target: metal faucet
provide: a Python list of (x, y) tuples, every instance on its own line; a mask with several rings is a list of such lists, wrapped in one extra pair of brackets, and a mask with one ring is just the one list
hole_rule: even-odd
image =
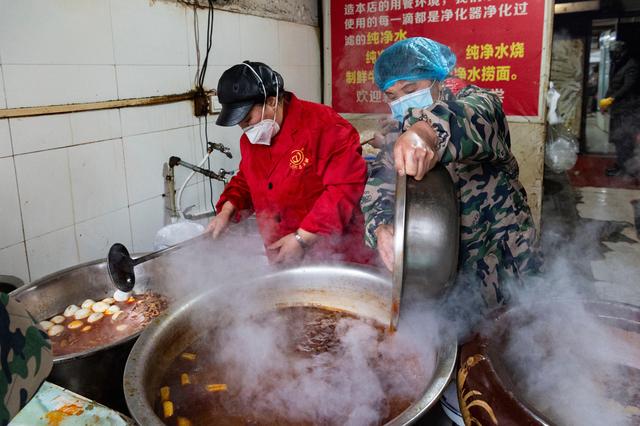
[(226, 181), (227, 174), (228, 175), (232, 175), (236, 172), (234, 170), (228, 171), (222, 168), (220, 168), (218, 172), (218, 175), (223, 179)]
[(213, 215), (215, 215), (215, 211), (192, 214), (187, 213), (195, 206), (190, 206), (183, 209), (180, 208), (180, 200), (182, 192), (187, 183), (194, 174), (190, 174), (178, 193), (177, 200), (175, 195), (174, 168), (178, 165), (189, 169), (196, 173), (199, 173), (211, 179), (215, 179), (226, 184), (229, 176), (233, 175), (235, 171), (228, 171), (220, 167), (218, 173), (211, 170), (201, 167), (215, 149), (225, 155), (229, 158), (233, 158), (230, 148), (221, 143), (207, 142), (207, 154), (197, 166), (187, 162), (176, 156), (171, 156), (167, 164), (165, 164), (165, 178), (167, 182), (167, 192), (169, 195), (169, 207), (173, 216), (177, 217), (180, 215), (187, 219), (194, 220)]
[(221, 143), (207, 142), (208, 149), (206, 150), (210, 153), (214, 150), (216, 150), (222, 153), (228, 157), (229, 159), (233, 158), (230, 148), (227, 147)]

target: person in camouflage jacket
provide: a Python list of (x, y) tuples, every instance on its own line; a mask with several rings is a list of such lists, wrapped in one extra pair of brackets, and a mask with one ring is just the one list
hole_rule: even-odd
[(35, 321), (22, 305), (5, 293), (0, 293), (0, 425), (6, 425), (27, 403), (32, 398), (52, 369), (53, 359), (50, 340), (45, 332), (37, 325)]
[(490, 92), (471, 85), (463, 88), (455, 96), (442, 82), (455, 63), (455, 57), (447, 47), (426, 38), (415, 38), (396, 43), (383, 52), (375, 66), (376, 81), (389, 100), (395, 118), (402, 122), (402, 134), (395, 143), (384, 146), (371, 166), (362, 204), (365, 219), (367, 244), (377, 249), (388, 268), (393, 264), (393, 222), (396, 173), (405, 173), (419, 180), (439, 161), (449, 171), (458, 193), (460, 217), (460, 241), (458, 286), (479, 288), (472, 292), (481, 297), (485, 308), (491, 308), (509, 301), (508, 283), (521, 283), (527, 275), (537, 273), (541, 266), (541, 257), (536, 247), (537, 239), (536, 230), (528, 204), (526, 193), (518, 179), (518, 164), (511, 151), (508, 124), (499, 98)]

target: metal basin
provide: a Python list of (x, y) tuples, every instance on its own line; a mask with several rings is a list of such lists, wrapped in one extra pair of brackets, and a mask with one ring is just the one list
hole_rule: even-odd
[[(139, 332), (116, 342), (84, 352), (55, 357), (53, 368), (48, 380), (61, 386), (120, 411), (127, 410), (120, 382), (113, 378), (122, 375), (128, 354)], [(33, 282), (12, 292), (11, 296), (20, 301), (36, 320), (41, 321), (60, 313), (71, 303), (79, 304), (88, 297), (97, 300), (113, 295), (114, 289), (108, 276), (106, 261), (95, 261), (60, 271)], [(139, 272), (140, 282), (135, 290), (140, 291), (151, 282), (149, 266)]]
[[(618, 379), (625, 377), (633, 386), (620, 382), (618, 386), (627, 388), (623, 394), (636, 395), (634, 402), (616, 400), (620, 395), (616, 391), (604, 393), (611, 399), (603, 404), (614, 414), (635, 413), (634, 420), (622, 423), (609, 419), (610, 423), (600, 422), (592, 418), (587, 422), (568, 421), (558, 416), (567, 413), (585, 412), (593, 414), (598, 409), (580, 402), (580, 395), (594, 391), (593, 387), (582, 388), (572, 364), (571, 358), (577, 358), (576, 349), (563, 347), (562, 372), (566, 375), (560, 379), (544, 376), (545, 370), (528, 362), (525, 366), (535, 373), (535, 381), (564, 379), (571, 383), (572, 390), (568, 395), (550, 394), (550, 398), (564, 401), (570, 398), (575, 405), (567, 404), (560, 409), (547, 401), (543, 403), (529, 395), (522, 365), (517, 368), (505, 353), (508, 349), (507, 342), (519, 331), (528, 327), (535, 318), (531, 316), (530, 310), (519, 307), (500, 310), (493, 314), (488, 325), (484, 326), (483, 331), (461, 347), (457, 386), (465, 424), (546, 426), (564, 424), (638, 424), (640, 408), (637, 396), (638, 382), (635, 378), (640, 377), (640, 307), (620, 303), (600, 301), (571, 301), (583, 305), (593, 320), (606, 327), (607, 341), (601, 341), (596, 335), (585, 338), (582, 330), (570, 324), (566, 327), (567, 340), (575, 339), (586, 346), (577, 349), (582, 352), (593, 353), (595, 347), (606, 347), (617, 339), (630, 343), (623, 352), (617, 347), (610, 347), (606, 363), (601, 362), (592, 371), (580, 370), (580, 376), (594, 377), (600, 368), (604, 371), (610, 370), (614, 364), (626, 365), (625, 375), (615, 375)], [(549, 341), (528, 330), (526, 335), (533, 345), (526, 352), (547, 351), (545, 362), (555, 362), (550, 355)], [(538, 307), (549, 307), (556, 316), (559, 309), (554, 306), (557, 302), (539, 302)], [(550, 333), (559, 333), (555, 327), (549, 327)]]
[[(118, 341), (82, 352), (55, 357), (53, 369), (48, 380), (70, 390), (115, 409), (126, 413), (126, 404), (123, 392), (121, 379), (129, 352), (140, 333), (138, 332)], [(88, 298), (98, 300), (113, 295), (115, 288), (109, 277), (106, 261), (98, 260), (62, 270), (39, 279), (12, 292), (10, 296), (21, 302), (37, 321), (47, 319), (63, 311), (68, 305), (81, 303)], [(181, 278), (185, 271), (178, 267), (186, 261), (181, 256), (189, 256), (189, 250), (180, 251), (175, 250), (179, 245), (163, 251), (162, 255), (136, 267), (137, 281), (133, 291), (138, 294), (149, 290), (166, 296), (171, 300), (176, 300), (177, 289), (181, 290), (185, 287)], [(221, 251), (210, 247), (212, 242), (204, 241), (193, 246), (193, 250), (212, 253), (210, 257), (202, 257), (211, 272), (224, 267), (224, 259), (217, 255)]]
[[(390, 282), (373, 269), (346, 265), (317, 265), (285, 270), (261, 277), (249, 283), (258, 295), (259, 309), (268, 311), (278, 307), (309, 306), (330, 308), (354, 314), (359, 317), (372, 319), (387, 325), (390, 319)], [(179, 306), (175, 306), (163, 317), (150, 324), (135, 344), (126, 365), (124, 379), (124, 388), (129, 410), (137, 422), (146, 426), (163, 424), (154, 412), (153, 406), (163, 375), (174, 359), (202, 334), (205, 330), (195, 328), (194, 324), (205, 324), (198, 320), (202, 316), (216, 312), (215, 323), (222, 323), (233, 315), (233, 306), (227, 305), (224, 297), (217, 297), (216, 292), (202, 294)], [(388, 424), (393, 425), (412, 424), (435, 403), (451, 378), (455, 364), (457, 344), (453, 337), (445, 338), (442, 346), (436, 349), (436, 365), (433, 377), (426, 383), (423, 395), (411, 406)]]
[(459, 203), (455, 186), (446, 168), (439, 163), (420, 181), (416, 181), (413, 177), (399, 176), (396, 182), (396, 195), (394, 225), (394, 253), (393, 288), (394, 314), (392, 318), (392, 327), (397, 327), (401, 309), (399, 307), (402, 301), (437, 297), (442, 295), (445, 290), (454, 280), (457, 272), (459, 241)]

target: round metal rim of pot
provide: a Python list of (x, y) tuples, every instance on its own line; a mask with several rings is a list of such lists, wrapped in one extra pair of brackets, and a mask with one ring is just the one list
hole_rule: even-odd
[[(475, 395), (474, 399), (468, 401), (462, 397), (460, 404), (466, 424), (470, 424), (472, 419), (480, 424), (525, 424), (535, 426), (550, 426), (556, 424), (552, 419), (548, 419), (537, 407), (521, 395), (512, 387), (514, 378), (510, 377), (501, 364), (495, 345), (491, 340), (496, 329), (504, 328), (510, 316), (518, 314), (522, 307), (509, 308), (505, 307), (494, 312), (491, 319), (497, 328), (485, 334), (477, 334), (460, 348), (460, 363), (458, 373), (464, 380), (457, 380), (458, 395)], [(620, 302), (575, 299), (541, 302), (537, 304), (542, 305), (547, 303), (564, 302), (581, 303), (605, 324), (624, 329), (633, 329), (640, 333), (640, 307)]]
[[(342, 264), (305, 266), (279, 271), (247, 282), (246, 285), (255, 285), (266, 311), (280, 307), (299, 306), (323, 307), (355, 314), (360, 317), (372, 319), (382, 324), (389, 324), (391, 303), (391, 284), (388, 276), (380, 275), (377, 269), (359, 266)], [(123, 385), (129, 410), (138, 424), (151, 425), (164, 425), (153, 409), (154, 400), (160, 386), (159, 372), (165, 371), (167, 366), (198, 337), (201, 331), (194, 331), (192, 325), (193, 317), (204, 304), (209, 310), (214, 309), (211, 304), (215, 297), (215, 290), (200, 295), (183, 304), (172, 308), (145, 329), (131, 351), (125, 369)], [(453, 375), (457, 357), (457, 342), (454, 337), (445, 335), (441, 346), (436, 349), (437, 359), (433, 375), (422, 396), (397, 417), (391, 420), (387, 425), (406, 425), (414, 423), (430, 408), (435, 404)], [(221, 315), (225, 315), (225, 310), (216, 310)]]
[[(54, 383), (109, 407), (126, 413), (126, 403), (120, 379), (113, 381), (114, 376), (121, 376), (130, 350), (141, 332), (139, 331), (115, 341), (83, 351), (69, 354), (54, 356), (53, 368), (48, 380)], [(10, 296), (21, 302), (36, 320), (41, 321), (59, 314), (71, 303), (78, 303), (88, 298), (110, 297), (115, 289), (110, 280), (105, 259), (88, 262), (58, 271), (41, 278), (12, 292)], [(154, 265), (139, 268), (138, 273), (140, 278), (135, 291), (142, 291), (152, 280), (154, 272)]]
[[(10, 293), (11, 296), (24, 303), (25, 298), (32, 292), (38, 291), (44, 285), (54, 282), (67, 276), (72, 273), (94, 268), (100, 270), (104, 270), (106, 275), (106, 261), (103, 259), (94, 261), (87, 262), (57, 271), (23, 286)], [(92, 355), (98, 351), (108, 350), (121, 345), (135, 339), (140, 335), (141, 331), (139, 331), (121, 339), (90, 349), (80, 352), (70, 354), (54, 356), (54, 364), (61, 363), (72, 360), (85, 358)], [(33, 310), (29, 309), (30, 314), (35, 317), (38, 322), (48, 318), (48, 316), (40, 318), (40, 314), (44, 309)], [(58, 309), (54, 315), (59, 314), (64, 308)], [(108, 275), (104, 276), (108, 279)]]

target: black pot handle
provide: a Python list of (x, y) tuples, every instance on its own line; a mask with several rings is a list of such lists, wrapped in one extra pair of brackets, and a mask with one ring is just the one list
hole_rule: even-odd
[(25, 284), (20, 278), (14, 276), (8, 275), (0, 275), (0, 292), (9, 293)]

